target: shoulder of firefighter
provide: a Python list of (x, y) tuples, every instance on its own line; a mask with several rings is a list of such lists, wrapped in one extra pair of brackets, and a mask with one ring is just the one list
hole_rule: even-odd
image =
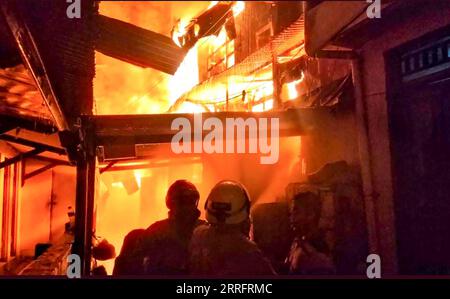
[(130, 232), (125, 236), (124, 240), (119, 256), (115, 259), (115, 263), (113, 271), (113, 275), (131, 275), (138, 274), (142, 273), (142, 252), (140, 252), (141, 246), (142, 241), (145, 233), (145, 229), (135, 229)]
[[(178, 231), (176, 226), (168, 219), (154, 223), (146, 231), (142, 242), (143, 258), (143, 266), (145, 274), (187, 274), (188, 250), (189, 243), (192, 232), (185, 228), (184, 228), (182, 232)], [(192, 230), (197, 226), (206, 223), (198, 219)]]
[(192, 237), (189, 248), (189, 273), (197, 275), (216, 275), (220, 276), (237, 275), (274, 275), (276, 274), (268, 259), (266, 259), (255, 243), (251, 241), (241, 234), (229, 233), (224, 233), (212, 226), (202, 225), (195, 230)]

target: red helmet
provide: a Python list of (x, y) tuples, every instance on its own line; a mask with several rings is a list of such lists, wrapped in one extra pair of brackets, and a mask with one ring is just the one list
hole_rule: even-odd
[(166, 207), (170, 210), (177, 206), (188, 206), (197, 207), (200, 195), (197, 189), (194, 184), (186, 180), (177, 180), (170, 186), (167, 192), (166, 199)]

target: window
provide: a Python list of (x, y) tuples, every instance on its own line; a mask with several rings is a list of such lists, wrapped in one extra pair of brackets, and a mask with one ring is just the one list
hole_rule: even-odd
[(235, 64), (234, 41), (229, 39), (226, 33), (225, 27), (222, 29), (217, 37), (211, 37), (215, 39), (209, 44), (207, 67), (208, 73), (208, 77), (210, 77), (220, 73), (231, 67)]
[(450, 68), (450, 46), (448, 40), (450, 37), (449, 37), (432, 42), (425, 46), (417, 49), (412, 49), (401, 56), (401, 65), (399, 70), (401, 73), (403, 78), (403, 82), (419, 79), (435, 73), (437, 73)]
[(256, 41), (257, 49), (259, 49), (268, 43), (273, 35), (273, 33), (272, 22), (270, 22), (264, 26), (259, 30), (256, 33)]

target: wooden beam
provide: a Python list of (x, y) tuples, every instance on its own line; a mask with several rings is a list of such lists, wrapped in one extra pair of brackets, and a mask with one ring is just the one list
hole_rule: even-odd
[(118, 161), (112, 161), (108, 163), (109, 164), (99, 170), (100, 175), (101, 174), (113, 167)]
[(20, 161), (23, 159), (27, 158), (32, 157), (41, 153), (44, 152), (44, 149), (40, 148), (36, 148), (32, 150), (18, 155), (12, 158), (6, 160), (2, 162), (0, 162), (0, 169), (1, 169), (15, 163)]
[(42, 173), (55, 167), (58, 165), (54, 163), (50, 163), (38, 169), (26, 174), (23, 174), (23, 182), (27, 181), (26, 180), (31, 178)]
[[(11, 130), (17, 128), (22, 128), (37, 132), (46, 133), (48, 134), (55, 133), (57, 130), (49, 120), (37, 119), (30, 118), (16, 117), (9, 115), (5, 115), (1, 114), (0, 130), (0, 134)], [(7, 113), (9, 111), (4, 111)]]
[(34, 156), (33, 159), (44, 162), (52, 163), (61, 166), (75, 166), (70, 163), (70, 162), (57, 159), (49, 158), (48, 157)]
[(55, 153), (61, 155), (65, 155), (66, 151), (62, 148), (60, 148), (45, 144), (21, 138), (17, 138), (13, 136), (5, 134), (1, 134), (3, 135), (0, 135), (0, 140), (4, 140), (5, 141), (19, 144), (31, 147), (43, 149), (43, 151), (46, 151)]
[[(97, 146), (101, 145), (120, 144), (139, 144), (170, 143), (177, 131), (171, 129), (171, 125), (174, 120), (181, 117), (188, 119), (192, 125), (195, 117), (193, 113), (185, 113), (183, 114), (136, 115), (119, 115), (97, 116), (89, 116), (90, 120), (94, 123)], [(313, 127), (320, 122), (323, 118), (332, 117), (329, 108), (324, 108), (315, 108), (291, 109), (284, 111), (252, 112), (210, 112), (202, 113), (202, 119), (213, 117), (218, 118), (224, 125), (227, 118), (255, 118), (257, 121), (262, 118), (279, 118), (279, 130), (280, 136), (293, 136), (305, 134), (305, 129)]]
[(3, 141), (0, 141), (0, 153), (2, 153), (2, 154), (10, 157), (13, 156), (20, 154), (20, 152), (15, 148), (8, 143)]
[(107, 165), (113, 163), (114, 166), (107, 168), (107, 166), (101, 169), (100, 173), (108, 171), (108, 172), (132, 170), (145, 169), (157, 168), (161, 167), (165, 167), (173, 165), (181, 165), (192, 164), (201, 162), (200, 155), (192, 154), (194, 155), (183, 155), (179, 156), (175, 159), (173, 158), (167, 161), (164, 161), (164, 163), (160, 163), (160, 161), (152, 161), (151, 159), (145, 160), (134, 160), (136, 159), (127, 160), (130, 162), (116, 160), (111, 162)]
[[(93, 124), (95, 128), (95, 138), (98, 156), (101, 161), (113, 160), (127, 158), (137, 158), (146, 145), (159, 144), (170, 145), (173, 137), (179, 131), (170, 129), (172, 122), (177, 118), (182, 117), (188, 119), (193, 129), (194, 119), (194, 113), (187, 114), (134, 115), (86, 116)], [(225, 125), (227, 118), (241, 118), (246, 119), (251, 118), (255, 118), (258, 123), (261, 118), (278, 118), (279, 122), (279, 137), (300, 136), (306, 134), (315, 128), (319, 127), (321, 123), (333, 118), (330, 107), (313, 108), (291, 109), (283, 111), (253, 112), (207, 112), (201, 114), (203, 121), (207, 118), (213, 117), (217, 118)], [(270, 119), (268, 122), (268, 128), (270, 131)], [(206, 131), (201, 134), (206, 135)]]

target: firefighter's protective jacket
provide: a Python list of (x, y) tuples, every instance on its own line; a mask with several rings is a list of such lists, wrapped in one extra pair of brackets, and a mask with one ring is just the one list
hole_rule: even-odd
[(248, 239), (241, 233), (235, 230), (223, 230), (214, 226), (201, 225), (195, 230), (192, 237), (189, 249), (190, 254), (189, 265), (189, 274), (209, 276), (237, 276), (274, 275), (275, 272), (269, 262), (258, 248), (256, 244)]
[(120, 254), (116, 259), (113, 275), (138, 275), (142, 274), (155, 275), (187, 274), (188, 250), (189, 243), (193, 230), (198, 226), (205, 222), (200, 220), (189, 223), (180, 223), (175, 219), (169, 218), (154, 223), (145, 230), (133, 230), (125, 237), (123, 246)]

